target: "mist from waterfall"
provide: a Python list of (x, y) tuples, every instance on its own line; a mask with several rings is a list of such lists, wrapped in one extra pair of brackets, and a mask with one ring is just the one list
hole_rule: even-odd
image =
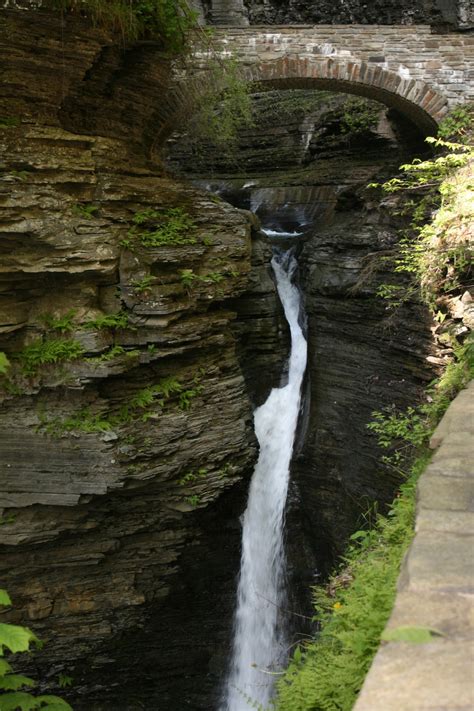
[(272, 697), (275, 677), (272, 673), (285, 661), (287, 649), (284, 626), (280, 620), (280, 610), (284, 601), (284, 574), (285, 562), (283, 541), (284, 515), (289, 479), (289, 472), (301, 398), (301, 387), (307, 360), (307, 344), (299, 323), (300, 295), (292, 280), (297, 264), (290, 251), (273, 256), (272, 263), (279, 295), (291, 333), (291, 349), (288, 371), (288, 383), (283, 387), (273, 389), (265, 403), (254, 412), (255, 431), (260, 445), (260, 453), (251, 482), (247, 507), (243, 517), (242, 551), (240, 577), (238, 588), (232, 661), (222, 711), (246, 711), (256, 707), (255, 702), (266, 708)]

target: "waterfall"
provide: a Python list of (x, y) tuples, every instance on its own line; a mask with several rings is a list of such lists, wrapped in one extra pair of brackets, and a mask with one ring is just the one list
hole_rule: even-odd
[(283, 585), (284, 563), (283, 536), (284, 514), (289, 478), (289, 470), (300, 404), (301, 386), (307, 359), (307, 344), (298, 322), (300, 306), (299, 290), (290, 282), (296, 267), (296, 259), (288, 252), (275, 256), (272, 260), (278, 291), (291, 332), (291, 348), (287, 386), (273, 389), (265, 403), (254, 412), (255, 429), (260, 447), (260, 453), (251, 482), (247, 506), (243, 519), (241, 570), (238, 589), (233, 654), (223, 711), (246, 711), (256, 707), (255, 702), (265, 708), (271, 699), (275, 676), (271, 674), (285, 657), (285, 633), (279, 620), (284, 594)]

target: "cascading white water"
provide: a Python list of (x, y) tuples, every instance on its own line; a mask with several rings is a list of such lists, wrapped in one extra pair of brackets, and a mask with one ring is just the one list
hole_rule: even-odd
[(285, 634), (279, 622), (279, 612), (283, 599), (283, 584), (284, 562), (283, 537), (284, 514), (289, 478), (289, 470), (300, 405), (301, 387), (307, 361), (307, 344), (298, 322), (300, 299), (298, 290), (290, 281), (296, 266), (296, 261), (288, 252), (272, 260), (278, 291), (291, 332), (291, 352), (289, 361), (288, 382), (286, 386), (273, 389), (265, 403), (254, 412), (255, 430), (261, 449), (251, 483), (243, 524), (241, 568), (238, 590), (233, 657), (222, 711), (247, 711), (255, 706), (255, 702), (265, 707), (271, 699), (274, 679), (272, 672), (285, 655)]

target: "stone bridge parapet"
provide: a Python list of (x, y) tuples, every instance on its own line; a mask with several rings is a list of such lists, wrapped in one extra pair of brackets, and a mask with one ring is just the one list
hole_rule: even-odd
[(250, 27), (220, 27), (215, 29), (213, 35), (224, 56), (232, 56), (245, 67), (246, 76), (253, 82), (286, 88), (312, 87), (337, 90), (364, 95), (400, 109), (426, 130), (432, 130), (451, 107), (474, 100), (474, 35), (457, 32), (434, 34), (428, 25), (395, 26), (369, 25), (300, 25), (296, 26)]

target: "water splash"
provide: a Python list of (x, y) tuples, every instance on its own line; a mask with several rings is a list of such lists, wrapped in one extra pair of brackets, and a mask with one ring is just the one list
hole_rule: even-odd
[(241, 569), (238, 590), (233, 657), (222, 711), (246, 711), (256, 707), (255, 702), (265, 707), (271, 700), (274, 682), (273, 672), (285, 659), (285, 630), (279, 619), (284, 593), (283, 586), (284, 562), (283, 536), (284, 514), (289, 478), (289, 470), (300, 405), (301, 387), (307, 360), (307, 344), (299, 324), (300, 298), (298, 290), (291, 282), (297, 261), (288, 253), (273, 257), (272, 264), (276, 279), (278, 291), (291, 332), (291, 348), (287, 386), (273, 389), (265, 403), (254, 412), (255, 428), (260, 447), (260, 453), (251, 482), (247, 507), (243, 522)]

